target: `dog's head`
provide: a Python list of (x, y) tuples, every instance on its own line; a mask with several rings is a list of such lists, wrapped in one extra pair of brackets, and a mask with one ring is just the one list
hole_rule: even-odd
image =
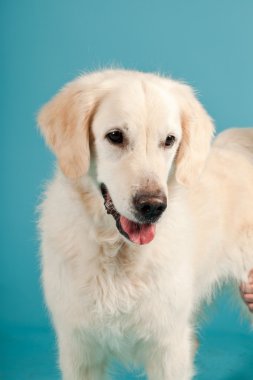
[(96, 160), (97, 181), (100, 185), (107, 212), (114, 216), (119, 231), (132, 242), (140, 244), (150, 243), (155, 234), (155, 223), (166, 209), (168, 193), (167, 185), (168, 177), (175, 173), (177, 182), (188, 187), (199, 178), (206, 161), (214, 128), (210, 118), (187, 85), (155, 75), (121, 70), (107, 70), (83, 76), (68, 85), (47, 104), (43, 108), (38, 116), (39, 124), (47, 142), (57, 156), (61, 170), (68, 177), (75, 179), (87, 174), (90, 163), (90, 151)]

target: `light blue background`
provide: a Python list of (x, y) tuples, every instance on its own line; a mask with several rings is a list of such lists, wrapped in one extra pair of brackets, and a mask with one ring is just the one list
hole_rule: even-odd
[[(36, 128), (36, 114), (41, 105), (49, 99), (62, 85), (85, 70), (97, 69), (106, 66), (117, 65), (147, 71), (160, 71), (186, 81), (198, 90), (200, 98), (215, 121), (219, 131), (232, 126), (253, 126), (253, 2), (249, 0), (166, 0), (109, 0), (105, 1), (29, 0), (10, 0), (0, 3), (1, 53), (0, 67), (1, 115), (1, 158), (0, 162), (1, 180), (0, 213), (1, 217), (0, 288), (0, 317), (1, 341), (0, 378), (6, 380), (48, 379), (54, 364), (52, 336), (46, 334), (49, 329), (49, 321), (43, 304), (39, 278), (39, 263), (35, 208), (38, 203), (44, 181), (51, 176), (53, 157), (46, 148)], [(223, 303), (223, 298), (208, 324), (202, 331), (202, 336), (208, 338), (205, 348), (200, 353), (200, 365), (204, 373), (198, 379), (244, 380), (253, 378), (253, 366), (248, 359), (253, 363), (253, 341), (246, 324), (242, 326), (238, 323), (238, 316), (229, 305)], [(236, 370), (231, 370), (231, 375), (212, 374), (212, 369), (221, 366), (230, 358), (235, 363), (232, 351), (241, 364), (247, 358), (244, 368), (242, 364), (238, 376)], [(214, 352), (210, 342), (222, 353), (226, 352), (227, 356), (220, 365), (217, 354), (214, 364), (210, 364), (206, 358)], [(237, 352), (236, 338), (239, 346), (252, 347), (246, 352)], [(232, 340), (222, 351), (225, 336)], [(38, 360), (39, 349), (44, 352)], [(237, 333), (235, 340), (230, 337)], [(20, 371), (16, 378), (15, 371)]]

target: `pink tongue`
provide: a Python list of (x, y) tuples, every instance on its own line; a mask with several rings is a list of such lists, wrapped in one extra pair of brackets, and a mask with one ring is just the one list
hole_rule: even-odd
[(129, 220), (123, 216), (120, 216), (120, 223), (122, 228), (132, 242), (136, 243), (141, 245), (146, 244), (153, 240), (154, 236), (155, 236), (155, 225), (153, 224), (138, 224), (134, 222)]

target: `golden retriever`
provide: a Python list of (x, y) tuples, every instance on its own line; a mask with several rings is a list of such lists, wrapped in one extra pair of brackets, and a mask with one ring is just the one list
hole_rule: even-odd
[(252, 130), (231, 132), (233, 142), (228, 135), (219, 138), (210, 153), (210, 145), (214, 130), (213, 122), (188, 85), (154, 74), (120, 70), (106, 70), (81, 76), (66, 86), (41, 110), (38, 119), (41, 130), (48, 144), (57, 156), (59, 166), (52, 181), (47, 187), (41, 209), (40, 225), (42, 260), (42, 277), (46, 300), (58, 337), (60, 365), (64, 380), (101, 380), (106, 378), (108, 362), (112, 356), (126, 363), (144, 366), (149, 380), (190, 380), (193, 375), (193, 315), (201, 300), (211, 295), (214, 285), (228, 279), (233, 279), (239, 283), (247, 280), (247, 274), (253, 266), (253, 147)]

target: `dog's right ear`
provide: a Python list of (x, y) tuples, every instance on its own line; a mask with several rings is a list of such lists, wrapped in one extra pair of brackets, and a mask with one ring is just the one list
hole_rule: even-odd
[(38, 123), (47, 143), (56, 155), (62, 172), (68, 177), (73, 179), (85, 175), (89, 168), (90, 153), (89, 144), (89, 125), (102, 94), (98, 90), (97, 81), (102, 78), (100, 73), (84, 76), (74, 81), (67, 85), (48, 103), (40, 111), (38, 117)]
[(211, 143), (215, 128), (212, 120), (204, 108), (198, 100), (190, 87), (184, 84), (177, 83), (176, 88), (177, 93), (181, 110), (182, 139), (176, 159), (176, 178), (179, 183), (185, 186), (191, 186), (198, 180), (205, 166), (206, 161), (209, 154)]

